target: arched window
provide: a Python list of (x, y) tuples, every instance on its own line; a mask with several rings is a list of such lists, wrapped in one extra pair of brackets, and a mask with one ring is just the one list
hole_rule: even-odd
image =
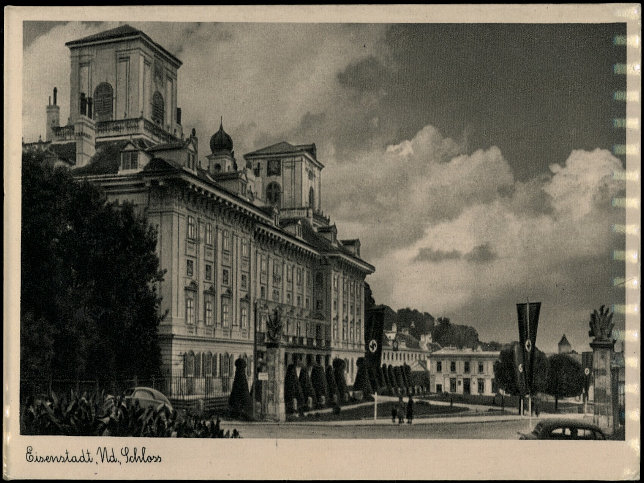
[(195, 372), (195, 353), (191, 351), (184, 355), (184, 376), (190, 377), (194, 376)]
[(152, 120), (158, 124), (163, 124), (164, 118), (164, 100), (161, 94), (157, 91), (155, 91), (152, 98)]
[(204, 361), (204, 368), (203, 375), (206, 376), (211, 376), (212, 374), (212, 368), (213, 360), (212, 355), (209, 351), (205, 354)]
[(277, 183), (273, 182), (268, 185), (266, 191), (266, 199), (270, 204), (279, 206), (281, 199), (281, 186)]
[(99, 122), (113, 120), (113, 88), (109, 83), (103, 82), (97, 86), (94, 92), (94, 105), (95, 119)]
[(315, 208), (315, 193), (313, 187), (310, 187), (309, 194), (309, 207), (314, 208)]
[(228, 375), (231, 377), (235, 376), (234, 375), (235, 369), (235, 359), (234, 355), (230, 355), (229, 364), (229, 371)]
[(221, 172), (221, 165), (219, 163), (215, 163), (213, 169), (215, 173), (217, 173)]
[(228, 353), (224, 353), (222, 357), (221, 364), (221, 376), (227, 377), (228, 376), (229, 368), (229, 358)]
[(199, 378), (202, 374), (202, 353), (198, 353), (195, 357), (195, 365), (194, 375)]

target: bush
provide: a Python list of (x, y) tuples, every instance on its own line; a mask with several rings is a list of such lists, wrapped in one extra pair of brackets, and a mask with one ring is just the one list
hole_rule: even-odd
[(296, 411), (298, 409), (292, 405), (295, 399), (298, 408), (302, 406), (304, 402), (304, 396), (297, 375), (295, 364), (289, 364), (285, 376), (285, 400), (287, 411), (292, 412)]
[(315, 393), (316, 400), (318, 404), (322, 404), (321, 402), (324, 397), (324, 401), (328, 401), (329, 397), (327, 383), (325, 373), (323, 367), (317, 364), (312, 367), (311, 373), (311, 380)]
[(229, 397), (229, 406), (232, 417), (248, 419), (252, 418), (252, 402), (246, 375), (246, 361), (239, 357), (235, 362), (235, 374), (231, 393)]
[(59, 397), (53, 392), (48, 396), (29, 399), (20, 414), (21, 434), (31, 435), (99, 436), (136, 437), (183, 437), (234, 438), (241, 437), (235, 428), (232, 433), (220, 430), (220, 421), (198, 419), (181, 415), (175, 411), (171, 413), (165, 406), (158, 410), (140, 406), (138, 401), (132, 402), (121, 395), (104, 397), (102, 391), (88, 396), (86, 392), (80, 395), (71, 390), (70, 397)]
[(333, 362), (334, 375), (340, 402), (341, 403), (348, 399), (348, 391), (346, 382), (345, 377), (345, 369), (346, 365), (343, 359), (335, 358)]
[(394, 369), (392, 365), (389, 365), (387, 369), (388, 375), (388, 379), (389, 379), (392, 390), (392, 395), (395, 395), (397, 391), (398, 386), (398, 382), (395, 373)]
[(340, 400), (335, 379), (334, 370), (331, 365), (327, 365), (325, 373), (326, 378), (329, 398), (329, 404), (337, 400), (339, 402)]
[[(309, 367), (306, 366), (301, 368), (300, 372), (299, 381), (302, 391), (304, 398), (305, 404), (309, 410), (313, 409), (316, 399), (315, 391), (309, 374)], [(310, 399), (310, 405), (309, 402), (309, 397)]]
[(373, 391), (369, 378), (367, 374), (368, 369), (368, 365), (364, 358), (360, 356), (356, 362), (358, 368), (356, 377), (353, 388), (354, 388), (354, 391), (361, 391), (364, 396), (371, 395)]

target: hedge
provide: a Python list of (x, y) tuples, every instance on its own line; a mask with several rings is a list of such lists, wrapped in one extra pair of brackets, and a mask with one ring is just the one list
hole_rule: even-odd
[(369, 378), (367, 373), (368, 371), (368, 365), (363, 357), (358, 358), (356, 363), (358, 368), (356, 378), (354, 384), (354, 390), (358, 391), (362, 391), (363, 396), (366, 397), (370, 395), (374, 392)]
[(248, 419), (252, 417), (252, 402), (246, 375), (246, 361), (239, 357), (235, 362), (235, 374), (231, 393), (229, 397), (229, 405), (232, 416), (237, 418), (242, 417)]
[(306, 366), (301, 368), (300, 373), (299, 380), (300, 386), (302, 390), (304, 398), (304, 404), (309, 408), (307, 409), (312, 409), (313, 407), (309, 407), (309, 398), (311, 398), (311, 406), (315, 404), (316, 399), (315, 395), (315, 391), (309, 374), (309, 367)]
[(328, 388), (325, 374), (324, 370), (322, 366), (317, 364), (312, 367), (311, 374), (311, 380), (315, 393), (316, 402), (321, 405), (323, 397), (325, 402), (329, 400)]
[[(295, 364), (290, 364), (288, 365), (285, 377), (285, 400), (287, 411), (293, 412), (302, 407), (304, 402), (304, 396), (297, 375)], [(293, 406), (293, 400), (297, 400), (297, 408)]]
[(339, 402), (343, 404), (348, 397), (348, 391), (345, 376), (345, 369), (346, 365), (343, 359), (337, 358), (333, 360), (334, 375), (338, 393), (339, 397)]
[(330, 364), (326, 368), (325, 373), (329, 398), (329, 403), (333, 403), (337, 399), (339, 403), (338, 391), (335, 379), (334, 370)]

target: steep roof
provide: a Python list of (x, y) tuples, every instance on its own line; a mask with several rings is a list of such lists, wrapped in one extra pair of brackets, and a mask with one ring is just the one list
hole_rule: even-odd
[(51, 153), (59, 159), (69, 163), (73, 165), (76, 161), (76, 142), (67, 142), (69, 143), (54, 144), (50, 144), (46, 150), (49, 153)]
[(561, 339), (558, 345), (566, 345), (570, 346), (571, 345), (564, 334)]
[(75, 40), (64, 43), (67, 47), (71, 47), (88, 43), (110, 40), (115, 40), (120, 38), (135, 37), (140, 37), (147, 41), (169, 57), (180, 67), (183, 63), (176, 57), (142, 31), (126, 24), (118, 27), (101, 32)]
[(296, 152), (305, 152), (306, 150), (290, 144), (290, 143), (283, 141), (272, 145), (246, 154), (244, 156), (264, 155), (269, 154), (280, 154)]

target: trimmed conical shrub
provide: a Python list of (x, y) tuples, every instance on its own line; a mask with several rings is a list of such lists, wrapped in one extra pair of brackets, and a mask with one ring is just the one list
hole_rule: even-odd
[(345, 402), (346, 399), (348, 399), (348, 391), (345, 376), (345, 368), (346, 366), (345, 361), (339, 358), (333, 359), (333, 365), (334, 375), (340, 402), (341, 403)]
[(393, 390), (391, 382), (389, 378), (389, 373), (388, 368), (386, 364), (383, 364), (381, 368), (381, 369), (385, 383), (386, 389), (387, 394), (392, 395), (393, 395)]
[(369, 381), (372, 389), (372, 393), (378, 391), (379, 387), (378, 379), (377, 378), (377, 374), (374, 369), (374, 367), (369, 364), (369, 363), (365, 361), (365, 366), (367, 370)]
[(332, 366), (328, 365), (326, 368), (325, 373), (329, 398), (329, 403), (333, 403), (336, 398), (340, 401), (338, 393), (334, 370)]
[(246, 361), (239, 357), (235, 362), (235, 374), (231, 393), (229, 397), (229, 405), (232, 417), (237, 417), (250, 418), (252, 414), (252, 403), (248, 383), (246, 376)]
[(394, 369), (394, 373), (396, 380), (397, 386), (399, 389), (399, 394), (401, 395), (405, 395), (406, 393), (404, 381), (402, 374), (402, 370), (400, 366), (397, 366), (392, 369)]
[[(290, 364), (288, 365), (285, 377), (285, 403), (288, 411), (293, 412), (301, 408), (304, 402), (304, 396), (297, 375), (295, 364)], [(297, 407), (292, 404), (295, 399)]]
[(356, 362), (358, 368), (356, 378), (354, 384), (354, 390), (363, 392), (363, 397), (367, 397), (373, 393), (373, 391), (368, 374), (368, 365), (363, 357), (359, 357)]
[(323, 367), (317, 364), (312, 367), (311, 373), (311, 380), (315, 393), (316, 400), (319, 405), (323, 405), (329, 398), (327, 383), (325, 373)]
[(379, 385), (379, 386), (381, 390), (385, 390), (387, 386), (382, 366), (378, 366), (376, 369), (378, 377)]
[(389, 365), (387, 369), (388, 373), (388, 376), (393, 393), (396, 393), (398, 388), (398, 383), (393, 366)]
[(299, 380), (300, 386), (302, 390), (304, 398), (305, 405), (311, 410), (313, 406), (315, 401), (315, 391), (311, 379), (309, 375), (309, 367), (306, 366), (301, 368), (300, 373)]

